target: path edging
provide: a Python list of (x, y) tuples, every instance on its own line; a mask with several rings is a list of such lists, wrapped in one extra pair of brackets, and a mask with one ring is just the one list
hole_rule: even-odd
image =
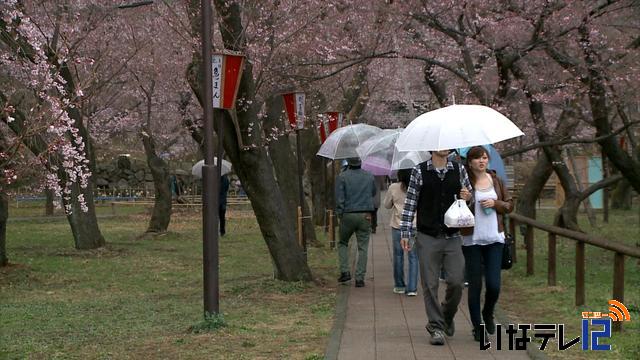
[(324, 358), (330, 360), (335, 360), (337, 359), (340, 347), (342, 335), (346, 319), (348, 303), (348, 298), (351, 286), (346, 286), (342, 284), (338, 284), (337, 286), (335, 320), (330, 333), (329, 341), (327, 345)]

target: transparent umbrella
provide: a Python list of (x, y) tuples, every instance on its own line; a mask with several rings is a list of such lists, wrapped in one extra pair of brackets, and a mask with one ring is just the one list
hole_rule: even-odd
[[(202, 178), (202, 168), (204, 164), (204, 160), (200, 160), (192, 167), (192, 171), (191, 172), (194, 177), (199, 179)], [(231, 171), (232, 165), (230, 162), (223, 159), (222, 161), (222, 165), (221, 174), (223, 175), (227, 174)], [(214, 157), (214, 165), (217, 165), (217, 161), (218, 161), (217, 157)]]
[(356, 151), (362, 160), (362, 168), (370, 172), (375, 175), (391, 175), (393, 171), (408, 168), (412, 168), (416, 165), (429, 159), (431, 154), (426, 151), (417, 151), (401, 152), (396, 148), (396, 141), (404, 129), (387, 129), (380, 132), (380, 133), (370, 138), (361, 145), (356, 148)]
[(366, 124), (355, 124), (343, 127), (336, 130), (327, 138), (317, 153), (317, 155), (334, 160), (341, 159), (345, 159), (354, 157), (358, 157), (358, 153), (356, 152), (356, 148), (368, 139), (382, 131), (380, 128)]
[(497, 111), (489, 107), (478, 105), (453, 105), (425, 113), (417, 117), (407, 126), (398, 139), (396, 145), (400, 151), (419, 151), (452, 149), (487, 144), (491, 144), (508, 139), (524, 135), (522, 131), (506, 117)]

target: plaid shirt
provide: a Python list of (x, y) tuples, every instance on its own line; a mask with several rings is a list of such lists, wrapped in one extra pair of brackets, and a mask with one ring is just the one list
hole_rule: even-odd
[[(413, 234), (412, 223), (417, 211), (417, 205), (420, 193), (423, 184), (420, 164), (412, 169), (412, 171), (402, 214), (400, 226), (401, 228), (401, 238), (407, 239), (417, 234)], [(460, 165), (459, 167), (460, 171), (461, 185), (465, 186), (473, 195), (473, 191), (468, 174), (464, 166)], [(448, 159), (446, 166), (443, 170), (442, 177), (449, 170), (453, 170), (454, 166), (452, 161)], [(427, 160), (427, 171), (437, 171), (431, 160)]]

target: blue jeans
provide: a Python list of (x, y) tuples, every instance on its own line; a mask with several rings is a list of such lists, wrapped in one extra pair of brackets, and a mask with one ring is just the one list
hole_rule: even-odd
[(492, 318), (497, 301), (500, 293), (501, 273), (501, 267), (503, 247), (503, 243), (494, 243), (487, 245), (480, 245), (462, 246), (463, 253), (465, 258), (467, 281), (469, 282), (468, 291), (468, 306), (471, 319), (473, 326), (477, 327), (482, 323), (480, 307), (480, 298), (482, 286), (482, 276), (484, 275), (486, 285), (484, 306), (482, 310), (482, 316), (485, 318)]
[(392, 228), (393, 256), (393, 265), (394, 281), (395, 287), (406, 288), (407, 292), (417, 292), (418, 263), (417, 254), (414, 246), (408, 253), (408, 281), (405, 287), (404, 274), (404, 251), (401, 246), (400, 242), (401, 238), (401, 231), (398, 229)]

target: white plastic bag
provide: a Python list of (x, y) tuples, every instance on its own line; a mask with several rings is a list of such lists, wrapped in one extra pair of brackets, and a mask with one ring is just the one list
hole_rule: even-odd
[(458, 228), (471, 227), (475, 225), (474, 217), (472, 213), (468, 207), (465, 201), (461, 199), (456, 199), (446, 212), (444, 216), (444, 222), (447, 227), (452, 228)]

